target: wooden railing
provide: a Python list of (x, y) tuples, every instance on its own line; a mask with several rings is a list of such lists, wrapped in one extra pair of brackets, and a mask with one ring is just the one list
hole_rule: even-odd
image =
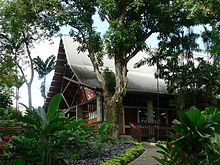
[(142, 138), (149, 138), (162, 139), (166, 139), (168, 135), (171, 130), (170, 126), (162, 125), (153, 124), (149, 123), (144, 126), (138, 125), (136, 125), (132, 123), (130, 123), (131, 136), (137, 140), (137, 141), (141, 141)]
[(129, 123), (131, 130), (130, 128), (131, 132), (131, 136), (139, 142), (141, 142), (141, 129), (137, 127), (137, 126), (132, 123)]
[(140, 128), (141, 132), (142, 138), (151, 138), (162, 139), (166, 139), (168, 135), (171, 130), (170, 126), (162, 125), (160, 125), (148, 123), (146, 126), (139, 126), (139, 125), (136, 127)]

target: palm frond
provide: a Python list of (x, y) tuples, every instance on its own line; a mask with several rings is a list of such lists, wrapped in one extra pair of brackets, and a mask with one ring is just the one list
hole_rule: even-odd
[(49, 74), (55, 67), (55, 57), (56, 56), (52, 55), (48, 57), (45, 62), (47, 70), (47, 74)]
[(44, 80), (41, 84), (40, 88), (41, 96), (44, 98), (46, 98), (46, 85)]
[(43, 78), (53, 70), (55, 66), (55, 56), (53, 55), (49, 56), (45, 61), (45, 63), (38, 55), (36, 59), (35, 57), (33, 61), (35, 68), (35, 69), (37, 72), (39, 76), (39, 79), (42, 79)]

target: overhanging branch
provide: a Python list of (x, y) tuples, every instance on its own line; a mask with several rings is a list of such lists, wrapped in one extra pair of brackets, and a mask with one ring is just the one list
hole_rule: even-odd
[[(126, 63), (128, 63), (130, 59), (134, 57), (141, 49), (143, 47), (139, 46), (131, 53), (131, 54), (126, 57)], [(152, 30), (151, 31), (147, 33), (144, 37), (144, 41), (149, 37), (151, 37), (149, 36), (155, 32)]]

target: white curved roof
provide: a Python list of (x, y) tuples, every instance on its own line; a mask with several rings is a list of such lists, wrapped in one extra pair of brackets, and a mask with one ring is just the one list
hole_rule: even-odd
[[(79, 81), (79, 82), (95, 88), (101, 88), (100, 84), (97, 78), (90, 60), (87, 52), (79, 52), (77, 49), (79, 45), (78, 43), (73, 41), (73, 39), (69, 36), (62, 36), (62, 39), (68, 63), (71, 68), (75, 74)], [(156, 72), (156, 67), (151, 67), (146, 64), (146, 65), (142, 66), (139, 68), (134, 68), (134, 64), (144, 58), (149, 56), (147, 54), (143, 52), (139, 52), (135, 57), (130, 60), (127, 67), (128, 69), (128, 91), (141, 92), (153, 93), (157, 93), (158, 89), (157, 88), (157, 80), (154, 76), (155, 70)], [(114, 61), (109, 59), (108, 57), (104, 57), (104, 66), (114, 71)], [(163, 80), (159, 79), (159, 93), (167, 93), (167, 88), (165, 83)]]

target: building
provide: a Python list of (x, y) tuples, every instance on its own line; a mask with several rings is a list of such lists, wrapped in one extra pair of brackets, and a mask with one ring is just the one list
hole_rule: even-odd
[[(45, 107), (47, 107), (50, 100), (55, 93), (62, 93), (62, 100), (60, 105), (60, 109), (66, 109), (71, 116), (76, 116), (76, 118), (84, 118), (90, 123), (101, 121), (105, 121), (105, 116), (103, 106), (102, 90), (93, 68), (92, 64), (86, 53), (80, 52), (78, 50), (78, 43), (74, 42), (70, 36), (63, 36), (60, 41), (55, 71), (51, 84), (47, 99), (46, 100)], [(154, 74), (156, 70), (156, 67), (150, 67), (146, 65), (139, 68), (134, 68), (134, 64), (144, 57), (147, 57), (146, 53), (140, 51), (128, 64), (128, 85), (127, 94), (124, 98), (124, 134), (130, 134), (131, 130), (129, 123), (132, 123), (142, 129), (142, 137), (165, 137), (168, 133), (172, 121), (176, 116), (174, 108), (170, 106), (170, 103), (176, 96), (168, 94), (164, 81), (155, 78)], [(104, 57), (104, 65), (110, 69), (114, 67), (113, 60)]]

